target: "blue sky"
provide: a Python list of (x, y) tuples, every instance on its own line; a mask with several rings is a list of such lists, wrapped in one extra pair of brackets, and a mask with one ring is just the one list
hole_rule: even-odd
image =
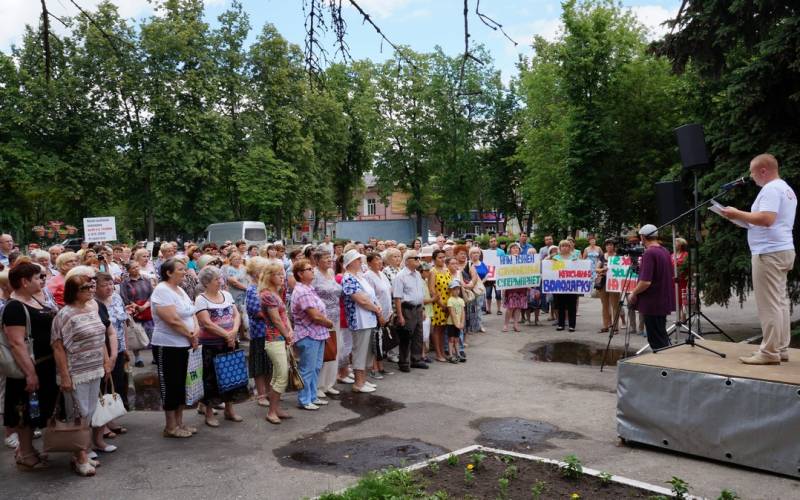
[[(463, 2), (459, 0), (357, 0), (358, 4), (367, 12), (394, 43), (408, 45), (414, 50), (422, 52), (429, 51), (439, 44), (447, 54), (455, 55), (463, 52)], [(495, 66), (503, 72), (505, 81), (515, 72), (514, 66), (519, 54), (530, 55), (530, 41), (535, 33), (551, 39), (558, 33), (561, 4), (559, 0), (482, 0), (481, 11), (501, 24), (509, 34), (520, 45), (515, 46), (500, 34), (483, 25), (474, 14), (475, 0), (470, 0), (470, 31), (473, 42), (485, 44), (495, 61)], [(288, 40), (302, 46), (304, 38), (304, 17), (301, 0), (243, 0), (244, 9), (250, 15), (252, 27), (251, 40), (266, 22), (273, 23)], [(0, 50), (7, 52), (11, 44), (19, 42), (25, 24), (37, 24), (40, 11), (40, 2), (32, 0), (0, 0)], [(392, 56), (391, 48), (385, 43), (381, 52), (381, 40), (370, 26), (362, 24), (360, 16), (345, 0), (345, 16), (349, 23), (347, 39), (352, 57), (380, 61)], [(677, 12), (681, 0), (622, 0), (623, 6), (632, 9), (643, 24), (651, 29), (652, 36), (657, 36), (665, 31), (659, 24)], [(153, 14), (152, 5), (146, 0), (114, 0), (125, 17), (141, 19)], [(60, 16), (75, 16), (78, 10), (67, 0), (47, 0), (48, 9)], [(218, 15), (230, 4), (231, 0), (206, 0), (206, 20), (213, 25)], [(92, 8), (99, 0), (76, 0), (83, 8)], [(332, 55), (335, 50), (331, 36), (326, 45)], [(55, 22), (56, 29), (63, 29)]]

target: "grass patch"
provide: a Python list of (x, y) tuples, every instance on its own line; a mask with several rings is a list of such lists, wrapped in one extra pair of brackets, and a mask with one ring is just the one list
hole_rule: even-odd
[(398, 469), (391, 468), (383, 471), (368, 473), (354, 486), (341, 493), (326, 493), (321, 496), (320, 500), (362, 500), (366, 498), (373, 499), (409, 499), (426, 498), (423, 488), (417, 481), (410, 472)]

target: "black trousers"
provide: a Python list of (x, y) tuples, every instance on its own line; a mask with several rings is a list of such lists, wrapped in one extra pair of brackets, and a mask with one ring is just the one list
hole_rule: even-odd
[(667, 332), (666, 323), (666, 316), (644, 315), (644, 321), (649, 345), (653, 349), (663, 348), (670, 345), (670, 340)]
[(562, 328), (565, 326), (565, 322), (568, 318), (569, 327), (574, 329), (576, 325), (577, 309), (577, 304), (579, 295), (575, 294), (554, 294), (554, 306), (558, 313), (558, 326)]
[(422, 306), (411, 307), (401, 306), (402, 312), (405, 322), (405, 326), (395, 328), (398, 334), (399, 346), (399, 361), (398, 365), (401, 367), (409, 367), (410, 363), (417, 363), (421, 361), (421, 354), (423, 347), (423, 310)]
[(190, 347), (153, 346), (157, 362), (157, 367), (159, 379), (163, 411), (174, 411), (185, 405), (186, 397), (185, 389)]

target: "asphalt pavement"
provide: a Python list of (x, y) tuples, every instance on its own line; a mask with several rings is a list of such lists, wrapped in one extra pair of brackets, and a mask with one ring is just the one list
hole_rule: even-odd
[[(610, 365), (602, 374), (597, 366), (535, 361), (534, 354), (598, 362), (609, 336), (598, 333), (600, 301), (583, 297), (580, 302), (577, 332), (558, 332), (546, 321), (544, 326), (523, 325), (521, 333), (502, 333), (500, 316), (484, 316), (488, 333), (468, 336), (468, 362), (461, 364), (434, 363), (429, 369), (391, 375), (377, 382), (376, 396), (344, 394), (317, 412), (296, 409), (294, 395), (286, 394), (284, 404), (293, 417), (276, 426), (264, 421), (265, 410), (251, 401), (237, 406), (245, 421), (241, 423), (224, 421), (215, 429), (204, 426), (201, 415), (187, 412), (186, 421), (200, 429), (195, 438), (180, 440), (162, 438), (163, 414), (153, 411), (132, 412), (121, 420), (130, 432), (113, 440), (120, 450), (101, 457), (102, 464), (95, 478), (80, 478), (70, 471), (67, 454), (53, 455), (51, 469), (34, 473), (16, 471), (10, 449), (0, 459), (0, 482), (3, 498), (46, 499), (98, 498), (153, 499), (257, 498), (282, 499), (309, 497), (354, 483), (362, 471), (392, 464), (407, 464), (476, 443), (499, 445), (558, 460), (573, 453), (588, 467), (663, 486), (674, 475), (687, 481), (693, 494), (714, 498), (725, 488), (735, 490), (741, 498), (800, 499), (800, 481), (776, 475), (651, 448), (622, 446), (616, 436), (616, 367)], [(758, 321), (752, 299), (741, 306), (705, 308), (706, 315), (737, 340), (758, 334)], [(633, 334), (630, 347), (635, 350), (646, 344), (643, 338)], [(577, 342), (577, 347), (544, 348), (554, 342)], [(625, 336), (617, 335), (610, 344), (620, 350)]]

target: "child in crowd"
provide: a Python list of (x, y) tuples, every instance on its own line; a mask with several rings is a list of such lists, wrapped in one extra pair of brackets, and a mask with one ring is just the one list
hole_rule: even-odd
[(449, 345), (449, 351), (450, 355), (448, 361), (452, 363), (466, 362), (466, 357), (463, 352), (459, 352), (459, 340), (465, 325), (465, 303), (461, 295), (461, 284), (459, 280), (453, 279), (449, 285), (449, 290), (450, 296), (447, 301), (448, 315), (446, 331)]

